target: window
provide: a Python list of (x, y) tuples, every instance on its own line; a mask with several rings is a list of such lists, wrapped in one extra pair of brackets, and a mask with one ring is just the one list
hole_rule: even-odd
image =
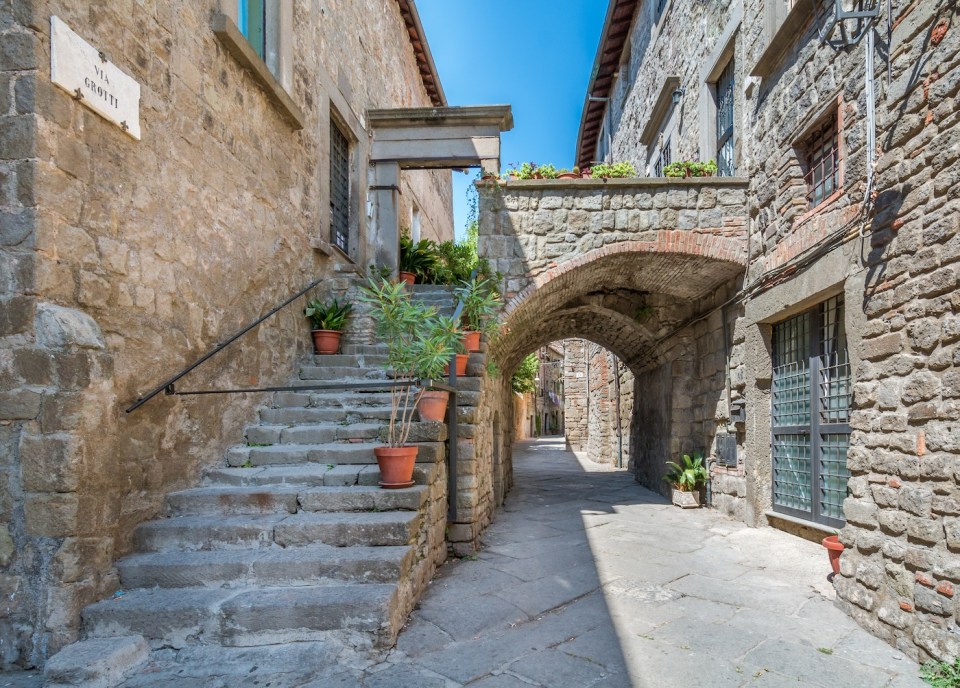
[(331, 228), (331, 242), (345, 253), (349, 253), (349, 184), (350, 180), (349, 169), (350, 164), (349, 153), (349, 141), (334, 120), (331, 117), (330, 132), (330, 206)]
[(275, 0), (238, 0), (237, 25), (241, 32), (247, 39), (257, 54), (267, 65), (272, 74), (279, 77), (279, 2)]
[(716, 83), (716, 100), (717, 106), (716, 129), (716, 154), (719, 176), (731, 176), (735, 175), (734, 158), (734, 91), (735, 81), (734, 60), (731, 59), (721, 73)]
[(666, 8), (670, 0), (655, 0), (654, 6), (655, 8), (655, 19), (659, 20)]
[(830, 197), (840, 187), (839, 168), (839, 142), (836, 112), (810, 135), (805, 146), (805, 177), (808, 205), (810, 209), (816, 208)]
[(838, 296), (775, 326), (773, 332), (774, 361), (772, 403), (773, 508), (777, 511), (834, 527), (844, 526), (842, 507), (849, 477), (846, 461), (850, 432), (849, 419), (852, 396), (851, 371), (845, 336), (843, 299)]
[(659, 150), (653, 167), (654, 177), (665, 177), (664, 170), (671, 162), (671, 154), (670, 150), (671, 144), (671, 140), (669, 136), (667, 136)]

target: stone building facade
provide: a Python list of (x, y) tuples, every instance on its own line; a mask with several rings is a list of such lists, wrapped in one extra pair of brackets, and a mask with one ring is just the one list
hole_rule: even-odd
[[(374, 259), (379, 241), (368, 204), (370, 133), (365, 119), (368, 109), (446, 105), (413, 2), (406, 0), (268, 2), (261, 45), (243, 35), (244, 0), (146, 3), (110, 3), (27, 0), (0, 4), (0, 365), (0, 584), (5, 600), (0, 619), (2, 665), (35, 665), (77, 636), (78, 609), (117, 589), (112, 562), (130, 548), (134, 526), (157, 515), (166, 492), (195, 483), (202, 467), (222, 458), (225, 447), (239, 438), (261, 396), (253, 395), (178, 401), (160, 396), (130, 415), (123, 411), (139, 395), (316, 278), (327, 277), (318, 294), (334, 294)], [(51, 82), (51, 17), (55, 16), (140, 85), (138, 141)], [(299, 300), (182, 383), (190, 387), (286, 383), (309, 342)], [(410, 171), (400, 181), (401, 224), (418, 223), (422, 237), (452, 238), (450, 172)]]
[[(713, 505), (753, 526), (774, 526), (817, 539), (838, 529), (846, 548), (836, 586), (840, 604), (865, 627), (918, 659), (960, 656), (960, 611), (953, 588), (960, 583), (958, 390), (958, 214), (960, 35), (954, 3), (941, 1), (875, 3), (876, 15), (865, 20), (836, 17), (835, 3), (740, 0), (718, 2), (611, 0), (585, 104), (576, 162), (630, 161), (646, 180), (510, 182), (481, 192), (481, 248), (508, 277), (507, 321), (512, 334), (493, 353), (508, 367), (547, 334), (586, 338), (618, 355), (634, 376), (630, 451), (632, 468), (643, 485), (662, 490), (663, 462), (682, 452), (703, 449), (710, 459)], [(717, 159), (722, 177), (704, 181), (663, 179), (670, 162)], [(717, 236), (738, 244), (744, 258), (735, 272), (724, 272)], [(741, 188), (747, 191), (735, 213), (728, 202)]]

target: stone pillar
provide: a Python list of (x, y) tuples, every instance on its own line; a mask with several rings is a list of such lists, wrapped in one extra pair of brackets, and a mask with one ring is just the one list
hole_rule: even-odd
[(374, 182), (370, 189), (374, 196), (375, 216), (374, 251), (375, 262), (378, 267), (389, 267), (395, 276), (399, 258), (399, 228), (400, 224), (399, 213), (400, 165), (395, 162), (379, 162), (374, 164)]

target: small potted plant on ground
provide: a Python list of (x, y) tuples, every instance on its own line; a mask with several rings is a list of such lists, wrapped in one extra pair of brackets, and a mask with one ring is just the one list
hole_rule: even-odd
[[(377, 333), (388, 343), (388, 353), (385, 368), (391, 372), (397, 382), (411, 382), (438, 378), (438, 372), (454, 353), (454, 340), (460, 335), (451, 319), (438, 316), (435, 309), (412, 299), (402, 283), (393, 283), (377, 276), (372, 276), (361, 292), (361, 300), (370, 306)], [(425, 390), (410, 385), (392, 387), (390, 420), (388, 426), (387, 445), (374, 449), (381, 475), (380, 486), (386, 488), (403, 488), (413, 485), (413, 475), (418, 447), (407, 444), (413, 420), (413, 412)]]
[(351, 313), (353, 306), (349, 303), (340, 303), (336, 298), (326, 304), (318, 299), (314, 299), (308, 302), (304, 310), (305, 316), (311, 320), (312, 334), (316, 353), (324, 355), (336, 354), (339, 349), (342, 332)]
[(840, 556), (845, 548), (843, 544), (839, 542), (839, 535), (835, 534), (826, 537), (822, 540), (822, 544), (827, 550), (830, 563), (833, 573), (837, 576), (840, 572)]
[(703, 464), (703, 455), (695, 451), (692, 455), (682, 454), (680, 463), (671, 461), (665, 462), (669, 469), (663, 479), (672, 485), (672, 503), (683, 508), (695, 508), (701, 506), (700, 493), (709, 476)]
[[(455, 297), (464, 304), (460, 322), (463, 333), (463, 349), (467, 352), (480, 352), (480, 340), (481, 334), (489, 334), (496, 329), (496, 322), (495, 317), (502, 303), (494, 281), (489, 278), (478, 276), (472, 279), (463, 281), (454, 291)], [(466, 365), (466, 356), (464, 356), (464, 369)], [(458, 356), (458, 374), (460, 376)]]

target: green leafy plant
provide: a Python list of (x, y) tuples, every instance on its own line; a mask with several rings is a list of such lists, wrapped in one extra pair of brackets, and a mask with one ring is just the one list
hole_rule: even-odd
[(920, 671), (920, 676), (925, 683), (936, 688), (960, 688), (960, 657), (957, 657), (953, 663), (943, 662), (928, 662), (921, 666)]
[(591, 176), (594, 178), (624, 178), (636, 176), (636, 171), (633, 165), (629, 162), (620, 162), (618, 163), (603, 163), (597, 164), (591, 167)]
[[(361, 301), (370, 306), (377, 334), (388, 343), (388, 354), (384, 369), (391, 371), (397, 381), (409, 382), (442, 378), (444, 366), (451, 360), (462, 334), (452, 318), (438, 315), (436, 309), (413, 299), (402, 283), (395, 283), (380, 277), (372, 276), (361, 290)], [(391, 393), (391, 413), (386, 443), (391, 447), (402, 447), (408, 439), (413, 420), (413, 412), (423, 390), (412, 386), (393, 386)]]
[(695, 451), (692, 455), (682, 454), (680, 463), (672, 461), (665, 462), (669, 469), (663, 479), (679, 490), (690, 492), (705, 484), (709, 476), (703, 462), (703, 455)]
[(313, 299), (307, 303), (303, 314), (310, 319), (312, 329), (317, 330), (342, 331), (353, 309), (353, 305), (349, 303), (341, 303), (336, 299), (326, 303), (317, 299)]
[(673, 162), (665, 166), (663, 171), (664, 176), (672, 178), (695, 177), (705, 177), (714, 176), (717, 172), (717, 163), (713, 160), (709, 160), (705, 162), (685, 160)]
[(466, 331), (479, 331), (489, 335), (495, 331), (497, 326), (495, 317), (502, 303), (499, 293), (493, 279), (477, 276), (476, 278), (465, 280), (454, 290), (454, 296), (464, 304), (461, 316), (461, 326)]
[(554, 179), (558, 178), (560, 171), (552, 164), (546, 164), (537, 167), (536, 172), (542, 179)]
[(434, 273), (438, 268), (440, 260), (436, 242), (428, 239), (422, 239), (415, 243), (409, 236), (402, 234), (400, 240), (400, 252), (398, 266), (399, 271), (413, 273), (422, 281)]
[(511, 387), (513, 391), (522, 394), (535, 392), (535, 379), (539, 370), (539, 360), (536, 354), (530, 354), (523, 359), (519, 365), (511, 378)]

